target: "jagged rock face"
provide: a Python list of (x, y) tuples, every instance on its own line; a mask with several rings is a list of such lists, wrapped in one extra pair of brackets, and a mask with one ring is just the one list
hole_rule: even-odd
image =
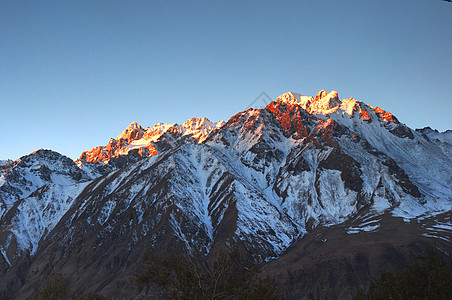
[[(154, 135), (150, 132), (148, 132), (135, 122), (133, 122), (115, 139), (111, 138), (107, 145), (95, 147), (92, 150), (83, 152), (81, 156), (77, 162), (82, 163), (102, 163), (106, 164), (113, 160), (125, 155), (129, 154), (130, 151), (135, 151), (130, 155), (135, 157), (138, 153), (140, 157), (146, 157), (154, 155), (158, 153), (157, 151), (151, 142), (151, 138), (159, 138)], [(137, 145), (133, 145), (133, 142), (143, 140)], [(145, 134), (147, 138), (144, 138)]]
[[(215, 123), (210, 122), (207, 118), (192, 118), (183, 124), (175, 124), (159, 123), (151, 127), (145, 128), (133, 121), (116, 139), (111, 138), (107, 145), (95, 147), (92, 150), (83, 152), (80, 158), (76, 161), (79, 166), (87, 165), (90, 169), (94, 168), (97, 173), (104, 175), (114, 169), (121, 168), (127, 165), (135, 162), (142, 158), (153, 156), (172, 147), (176, 146), (181, 140), (187, 141), (184, 137), (190, 137), (199, 143), (205, 140), (212, 130), (216, 129), (222, 126), (224, 122), (222, 121)], [(104, 168), (101, 164), (109, 164), (111, 168)]]
[(277, 101), (274, 101), (268, 105), (265, 109), (271, 111), (275, 117), (280, 123), (280, 125), (284, 130), (284, 136), (288, 137), (292, 137), (294, 139), (300, 139), (308, 136), (307, 126), (311, 126), (314, 124), (309, 114), (308, 114), (299, 106), (295, 104)]
[[(81, 177), (70, 186), (52, 183), (55, 170), (46, 165), (36, 170), (45, 184), (31, 194), (21, 195), (7, 211), (0, 227), (0, 243), (4, 261), (0, 291), (9, 285), (27, 296), (50, 272), (82, 274), (75, 284), (76, 289), (103, 293), (107, 296), (126, 297), (131, 293), (128, 281), (123, 279), (137, 270), (136, 262), (148, 247), (156, 254), (163, 254), (175, 247), (182, 247), (193, 253), (208, 254), (232, 245), (238, 245), (250, 251), (258, 261), (270, 260), (290, 250), (321, 227), (330, 228), (355, 220), (344, 235), (345, 239), (356, 231), (375, 231), (379, 227), (368, 227), (366, 216), (376, 217), (388, 213), (408, 219), (418, 216), (451, 209), (452, 197), (451, 158), (446, 155), (452, 145), (441, 141), (432, 142), (425, 132), (412, 131), (389, 113), (354, 99), (339, 100), (337, 93), (321, 91), (313, 98), (294, 93), (283, 94), (263, 109), (252, 109), (236, 114), (225, 123), (214, 124), (206, 119), (191, 119), (182, 125), (157, 124), (152, 128), (144, 128), (134, 122), (120, 135), (104, 146), (83, 154), (79, 161)], [(158, 154), (150, 152), (151, 145)], [(93, 178), (88, 183), (82, 178)]]

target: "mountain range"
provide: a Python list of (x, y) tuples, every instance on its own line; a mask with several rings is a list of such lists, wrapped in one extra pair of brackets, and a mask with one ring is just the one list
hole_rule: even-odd
[(414, 130), (402, 123), (391, 113), (352, 98), (340, 100), (337, 91), (328, 93), (322, 90), (315, 97), (289, 92), (281, 95), (262, 109), (250, 109), (238, 113), (225, 122), (212, 122), (205, 118), (193, 118), (182, 124), (159, 123), (145, 128), (133, 121), (117, 138), (112, 138), (107, 144), (82, 153), (76, 161), (56, 152), (42, 149), (13, 161), (0, 161), (0, 289), (6, 297), (22, 299), (28, 297), (54, 272), (72, 277), (72, 290), (95, 292), (110, 298), (145, 298), (146, 294), (137, 294), (129, 280), (139, 269), (139, 261), (149, 249), (155, 255), (164, 255), (176, 248), (207, 257), (230, 247), (239, 247), (251, 253), (256, 262), (262, 264), (262, 273), (276, 278), (288, 292), (287, 298), (300, 299), (310, 296), (350, 298), (360, 288), (365, 288), (383, 268), (400, 268), (429, 244), (449, 254), (452, 250), (452, 131), (439, 132), (428, 127)]

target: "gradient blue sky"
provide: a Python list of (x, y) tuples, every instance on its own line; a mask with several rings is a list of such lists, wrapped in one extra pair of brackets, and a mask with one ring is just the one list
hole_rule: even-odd
[(452, 128), (451, 104), (452, 70), (452, 4), (439, 0), (369, 1), (192, 1), (0, 1), (0, 128), (2, 137), (0, 159), (15, 159), (40, 148), (52, 149), (75, 159), (85, 150), (107, 143), (110, 137), (117, 137), (133, 120), (146, 127), (158, 122), (182, 122), (193, 116), (205, 116), (214, 121), (225, 119), (244, 109), (263, 91), (274, 98), (288, 90), (314, 96), (320, 89), (339, 91), (340, 99), (352, 97), (388, 110), (412, 128), (430, 126), (441, 131)]

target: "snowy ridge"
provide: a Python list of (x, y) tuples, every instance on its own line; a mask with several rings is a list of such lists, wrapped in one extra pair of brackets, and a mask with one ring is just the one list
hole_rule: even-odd
[[(224, 121), (213, 123), (206, 118), (192, 118), (181, 124), (156, 123), (153, 127), (148, 127), (144, 128), (136, 122), (132, 122), (116, 139), (111, 138), (106, 146), (95, 147), (90, 151), (83, 152), (80, 158), (76, 162), (81, 167), (87, 163), (101, 163), (108, 164), (111, 160), (122, 156), (126, 156), (133, 151), (137, 151), (138, 155), (142, 157), (147, 157), (157, 154), (160, 150), (158, 144), (163, 138), (163, 142), (167, 145), (174, 146), (176, 139), (188, 136), (191, 137), (199, 143), (203, 142), (213, 130), (220, 128), (224, 123)], [(172, 135), (172, 138), (168, 138), (168, 135)], [(167, 138), (162, 137), (167, 134)]]
[(39, 188), (47, 184), (70, 185), (91, 180), (92, 178), (89, 174), (79, 169), (71, 159), (53, 151), (40, 149), (15, 161), (11, 161), (0, 170), (0, 219), (17, 200), (28, 197), (28, 196)]
[(431, 129), (430, 127), (426, 127), (421, 129), (416, 129), (417, 132), (424, 135), (429, 139), (435, 141), (445, 143), (452, 144), (452, 130), (448, 130), (443, 132), (439, 132), (438, 130)]

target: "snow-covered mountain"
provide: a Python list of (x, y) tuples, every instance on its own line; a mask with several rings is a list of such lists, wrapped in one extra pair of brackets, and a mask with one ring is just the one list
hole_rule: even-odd
[(6, 161), (0, 168), (0, 218), (15, 204), (22, 199), (26, 198), (39, 188), (45, 185), (52, 184), (68, 186), (81, 182), (89, 181), (93, 179), (85, 172), (79, 168), (71, 159), (51, 150), (45, 150), (41, 149), (22, 157), (15, 161), (10, 160)]
[[(134, 122), (122, 133), (106, 145), (83, 153), (77, 161), (73, 162), (54, 152), (39, 151), (17, 161), (7, 163), (0, 174), (0, 195), (3, 207), (0, 229), (0, 248), (5, 265), (0, 274), (3, 279), (0, 288), (28, 296), (39, 281), (52, 272), (81, 274), (75, 288), (118, 296), (130, 294), (124, 279), (138, 267), (131, 262), (138, 261), (147, 248), (156, 254), (164, 254), (178, 247), (204, 255), (235, 245), (251, 252), (258, 261), (272, 261), (269, 271), (278, 268), (278, 261), (282, 261), (312, 238), (312, 234), (331, 235), (344, 241), (359, 241), (364, 234), (381, 234), (391, 231), (390, 242), (398, 237), (394, 232), (394, 221), (400, 230), (412, 232), (406, 243), (426, 242), (435, 243), (447, 251), (451, 250), (452, 166), (452, 148), (448, 132), (439, 133), (429, 129), (411, 130), (390, 113), (351, 98), (340, 100), (337, 93), (321, 91), (313, 98), (290, 92), (282, 95), (262, 109), (250, 109), (234, 115), (226, 122), (213, 123), (206, 119), (192, 118), (182, 125), (161, 123), (145, 128)], [(322, 238), (316, 247), (321, 247), (327, 239)]]

